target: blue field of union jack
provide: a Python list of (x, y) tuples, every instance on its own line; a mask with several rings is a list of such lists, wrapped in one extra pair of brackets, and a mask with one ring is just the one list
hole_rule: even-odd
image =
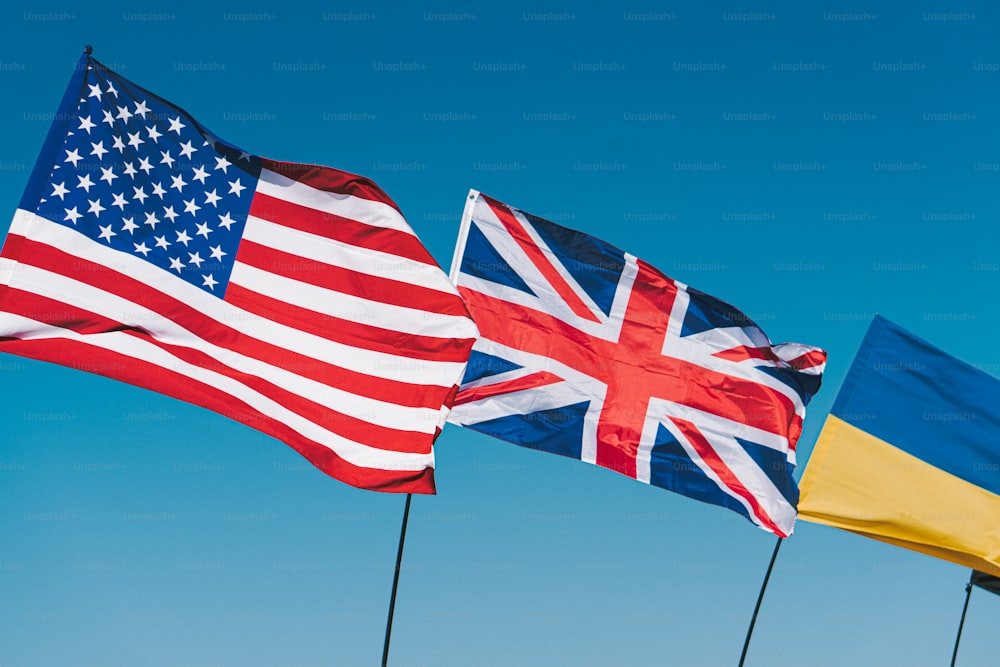
[(792, 473), (807, 402), (819, 387), (827, 354), (818, 348), (792, 343), (774, 345), (757, 325), (735, 307), (666, 276), (643, 261), (600, 240), (512, 208), (473, 190), (467, 202), (451, 274), (480, 331), (449, 420), (509, 442), (593, 463), (641, 481), (737, 511), (763, 529), (783, 537), (790, 535), (795, 522), (798, 491)]

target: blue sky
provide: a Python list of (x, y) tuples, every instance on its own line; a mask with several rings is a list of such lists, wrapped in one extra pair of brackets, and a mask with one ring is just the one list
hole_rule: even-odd
[[(799, 451), (803, 465), (870, 319), (876, 311), (990, 373), (1000, 374), (997, 315), (1000, 155), (996, 9), (975, 3), (635, 3), (371, 4), (87, 5), (57, 2), (0, 9), (0, 201), (12, 215), (79, 52), (89, 42), (101, 62), (187, 110), (225, 140), (274, 159), (326, 164), (372, 177), (394, 198), (441, 265), (448, 267), (466, 192), (471, 186), (517, 207), (603, 238), (691, 285), (739, 306), (778, 340), (823, 346), (830, 354), (825, 386), (811, 405)], [(0, 592), (0, 666), (377, 665), (404, 497), (356, 490), (322, 475), (286, 446), (213, 413), (97, 376), (3, 354), (0, 358)], [(414, 497), (389, 663), (397, 667), (669, 664), (734, 665), (774, 540), (737, 515), (579, 463), (519, 448), (449, 425), (437, 444), (437, 497)], [(968, 573), (961, 567), (802, 521), (778, 557), (747, 665), (940, 665), (949, 660)], [(958, 665), (995, 663), (1000, 600), (979, 590), (973, 594)]]

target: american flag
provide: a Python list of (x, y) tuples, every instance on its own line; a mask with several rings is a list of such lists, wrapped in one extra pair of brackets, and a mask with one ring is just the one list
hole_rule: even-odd
[(643, 261), (600, 240), (529, 215), (472, 190), (466, 205), (451, 275), (481, 331), (449, 420), (516, 444), (567, 456), (613, 470), (635, 479), (739, 512), (763, 529), (783, 537), (791, 533), (796, 516), (797, 489), (792, 472), (806, 404), (819, 387), (826, 356), (822, 350), (797, 344), (773, 345), (761, 329), (734, 307), (667, 277)]
[(250, 154), (218, 138), (181, 109), (126, 80), (85, 54), (70, 84), (15, 216), (0, 258), (0, 351), (89, 370), (212, 409), (286, 442), (327, 474), (357, 487), (396, 492), (434, 493), (432, 444), (443, 425), (477, 331), (455, 289), (415, 235), (392, 200), (370, 180), (330, 168), (274, 161)]

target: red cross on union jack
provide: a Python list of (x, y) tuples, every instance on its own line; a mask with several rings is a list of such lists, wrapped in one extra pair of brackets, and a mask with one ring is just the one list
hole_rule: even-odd
[(818, 387), (826, 353), (797, 344), (772, 345), (764, 333), (738, 310), (667, 277), (648, 264), (601, 241), (534, 217), (473, 191), (467, 205), (452, 275), (481, 332), (450, 420), (515, 443), (581, 459), (649, 483), (736, 510), (766, 530), (787, 537), (794, 523), (797, 491), (791, 473), (807, 400)]

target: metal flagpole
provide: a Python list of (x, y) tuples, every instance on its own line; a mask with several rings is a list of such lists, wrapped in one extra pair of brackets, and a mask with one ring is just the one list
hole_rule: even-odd
[(750, 623), (746, 636), (739, 662), (739, 667), (743, 667), (750, 641), (761, 604), (773, 567), (774, 563), (784, 538), (778, 537), (764, 578), (759, 593)]
[(387, 667), (391, 632), (396, 596), (404, 545), (407, 525), (412, 495), (407, 493), (401, 528), (397, 554), (390, 602), (386, 627), (381, 666)]
[(969, 581), (966, 585), (966, 595), (962, 613), (954, 645), (953, 653), (951, 661), (951, 667), (955, 667), (959, 644), (962, 632), (973, 585), (972, 581), (975, 574), (975, 570), (970, 571), (970, 577)]

